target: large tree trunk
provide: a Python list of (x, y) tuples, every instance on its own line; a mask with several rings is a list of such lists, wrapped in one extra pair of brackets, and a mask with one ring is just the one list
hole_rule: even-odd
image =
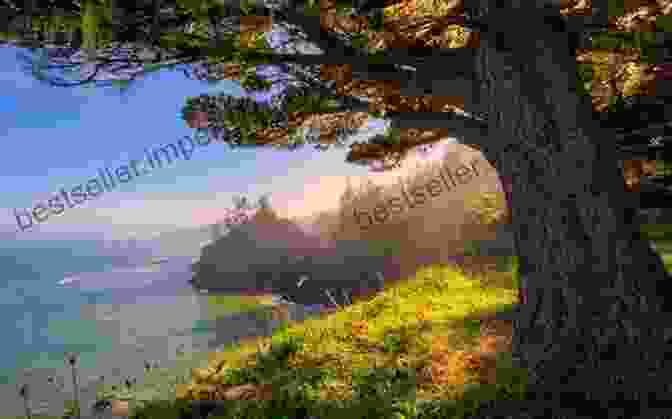
[[(520, 272), (525, 279), (526, 302), (514, 324), (513, 349), (529, 372), (533, 390), (546, 393), (539, 407), (559, 406), (549, 402), (562, 400), (565, 407), (580, 408), (577, 399), (568, 400), (569, 395), (610, 404), (596, 404), (602, 418), (607, 412), (616, 413), (624, 400), (635, 400), (647, 405), (649, 395), (660, 401), (670, 399), (671, 373), (669, 363), (664, 363), (668, 348), (670, 314), (667, 306), (669, 282), (662, 260), (639, 235), (639, 226), (633, 216), (635, 203), (629, 198), (617, 166), (615, 150), (609, 140), (610, 132), (602, 129), (591, 119), (590, 103), (576, 96), (576, 62), (568, 48), (568, 35), (544, 24), (539, 9), (502, 2), (504, 8), (488, 8), (495, 0), (483, 0), (473, 10), (475, 17), (490, 15), (491, 31), (481, 35), (481, 43), (476, 56), (481, 112), (488, 116), (490, 138), (483, 142), (482, 152), (500, 174), (513, 181), (510, 201)], [(524, 21), (527, 31), (513, 30), (510, 26)], [(633, 411), (623, 417), (638, 417)]]

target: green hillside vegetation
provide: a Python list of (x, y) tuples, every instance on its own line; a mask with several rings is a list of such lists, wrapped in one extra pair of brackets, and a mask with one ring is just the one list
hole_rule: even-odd
[(656, 224), (642, 224), (641, 230), (645, 237), (655, 245), (657, 250), (661, 255), (666, 268), (668, 272), (672, 272), (672, 225)]
[[(113, 398), (131, 401), (132, 418), (175, 418), (189, 410), (189, 400), (197, 399), (218, 385), (224, 389), (245, 384), (271, 389), (274, 400), (254, 400), (232, 401), (228, 411), (217, 418), (256, 418), (295, 417), (304, 413), (322, 419), (354, 414), (358, 417), (397, 418), (463, 418), (483, 401), (495, 398), (520, 399), (524, 397), (525, 373), (514, 366), (510, 353), (500, 348), (489, 363), (469, 355), (478, 354), (487, 332), (484, 326), (516, 309), (517, 291), (515, 257), (499, 259), (496, 270), (473, 276), (454, 266), (436, 265), (418, 270), (414, 277), (395, 283), (373, 298), (299, 324), (287, 324), (271, 337), (243, 341), (217, 352), (186, 354), (172, 369), (155, 369), (146, 374), (143, 383), (130, 390), (121, 391), (108, 385), (101, 387), (100, 398)], [(215, 296), (212, 302), (223, 310), (253, 309), (262, 302), (253, 298), (235, 301), (235, 297)], [(672, 230), (671, 226), (644, 225), (642, 231), (650, 236), (661, 236), (660, 232)], [(664, 256), (668, 270), (672, 268), (671, 254)], [(655, 239), (656, 246), (665, 246), (669, 241)], [(506, 340), (501, 330), (493, 336)], [(495, 382), (484, 381), (484, 377), (497, 377)]]
[[(361, 301), (330, 315), (287, 326), (275, 333), (273, 337), (257, 339), (217, 352), (191, 372), (191, 384), (180, 384), (178, 379), (171, 388), (174, 393), (145, 404), (137, 410), (136, 417), (159, 417), (160, 406), (168, 402), (208, 388), (210, 384), (235, 385), (245, 384), (268, 385), (273, 389), (273, 401), (249, 403), (240, 401), (227, 417), (294, 417), (297, 408), (306, 408), (319, 418), (344, 415), (343, 409), (382, 409), (377, 417), (386, 417), (405, 403), (408, 410), (416, 400), (442, 400), (491, 396), (507, 394), (512, 397), (522, 389), (519, 375), (504, 352), (498, 362), (499, 382), (492, 386), (478, 386), (475, 374), (456, 364), (454, 370), (428, 382), (418, 376), (433, 368), (438, 371), (436, 363), (442, 354), (449, 358), (454, 354), (472, 352), (477, 345), (483, 319), (496, 314), (513, 310), (518, 295), (512, 268), (505, 272), (492, 272), (488, 278), (468, 276), (458, 269), (444, 266), (434, 266), (420, 270), (414, 278), (399, 282), (368, 301)], [(233, 410), (244, 409), (246, 416), (235, 416)]]
[(211, 319), (222, 317), (235, 313), (240, 313), (258, 309), (270, 303), (270, 297), (265, 297), (230, 295), (207, 295), (208, 313)]

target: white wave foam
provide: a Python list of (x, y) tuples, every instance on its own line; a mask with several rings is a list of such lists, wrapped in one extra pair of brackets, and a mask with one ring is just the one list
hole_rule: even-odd
[(75, 281), (79, 281), (81, 279), (78, 277), (66, 277), (57, 283), (60, 285), (65, 285), (70, 284), (70, 283)]

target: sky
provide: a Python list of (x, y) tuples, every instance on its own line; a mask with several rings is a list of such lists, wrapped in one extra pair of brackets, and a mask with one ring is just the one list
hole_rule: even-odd
[[(25, 73), (16, 57), (18, 49), (3, 46), (0, 50), (0, 138), (4, 148), (0, 156), (0, 186), (3, 197), (0, 212), (0, 232), (15, 232), (15, 239), (41, 239), (53, 234), (101, 234), (111, 238), (145, 237), (162, 232), (214, 223), (223, 217), (223, 209), (231, 207), (233, 196), (243, 194), (255, 200), (262, 194), (270, 194), (271, 205), (283, 216), (301, 217), (335, 207), (349, 177), (354, 186), (367, 177), (386, 184), (399, 176), (405, 169), (382, 174), (371, 173), (368, 168), (344, 162), (348, 148), (318, 151), (309, 146), (291, 152), (265, 148), (234, 150), (219, 142), (196, 147), (189, 159), (180, 158), (158, 167), (72, 207), (67, 207), (59, 214), (50, 214), (46, 220), (28, 227), (25, 215), (20, 228), (15, 213), (33, 208), (59, 194), (61, 187), (67, 191), (98, 176), (98, 170), (106, 167), (111, 170), (129, 163), (130, 159), (142, 160), (147, 149), (156, 149), (196, 134), (179, 116), (186, 98), (200, 94), (225, 92), (237, 95), (244, 93), (237, 82), (225, 80), (213, 86), (189, 79), (183, 73), (167, 70), (161, 71), (136, 84), (128, 95), (123, 96), (113, 88), (66, 88), (44, 85)], [(370, 119), (370, 126), (352, 139), (360, 141), (385, 130), (382, 121)], [(440, 147), (431, 158), (439, 158), (446, 149)]]

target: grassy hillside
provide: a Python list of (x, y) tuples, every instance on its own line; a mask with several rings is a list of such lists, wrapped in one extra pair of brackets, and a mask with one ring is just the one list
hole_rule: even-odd
[[(290, 418), (311, 417), (325, 419), (345, 416), (387, 418), (463, 418), (484, 400), (523, 398), (526, 378), (524, 371), (516, 368), (510, 353), (511, 321), (517, 299), (517, 286), (514, 258), (500, 258), (484, 274), (473, 276), (454, 266), (433, 266), (420, 269), (414, 277), (391, 284), (374, 298), (357, 302), (351, 306), (299, 324), (288, 324), (270, 337), (250, 339), (217, 352), (188, 354), (172, 369), (157, 369), (147, 374), (142, 385), (125, 392), (108, 388), (102, 389), (100, 396), (130, 401), (132, 418), (176, 418), (190, 410), (189, 401), (211, 398), (233, 400), (215, 417), (228, 418)], [(216, 296), (211, 303), (223, 312), (252, 309), (263, 302), (255, 300), (236, 301), (235, 297)], [(642, 231), (652, 237), (659, 250), (672, 244), (662, 232), (672, 230), (666, 226), (643, 226)], [(672, 255), (662, 252), (668, 269), (672, 269)]]
[(232, 295), (207, 295), (208, 313), (211, 319), (222, 317), (235, 313), (240, 313), (254, 310), (271, 303), (271, 297), (244, 296)]
[(166, 395), (165, 400), (136, 405), (138, 417), (167, 417), (161, 406), (180, 404), (179, 400), (202, 399), (209, 392), (231, 390), (242, 385), (272, 394), (273, 400), (253, 403), (238, 401), (228, 417), (234, 417), (233, 410), (244, 409), (246, 417), (299, 417), (297, 410), (305, 409), (318, 418), (344, 415), (344, 410), (382, 409), (376, 417), (387, 417), (396, 409), (415, 409), (416, 401), (463, 400), (454, 406), (469, 406), (468, 399), (517, 394), (522, 388), (520, 372), (513, 368), (506, 349), (509, 343), (510, 325), (507, 321), (517, 299), (516, 282), (511, 270), (489, 273), (487, 277), (471, 277), (458, 270), (441, 265), (419, 270), (415, 277), (395, 284), (369, 301), (361, 301), (336, 313), (302, 323), (289, 325), (271, 338), (254, 339), (221, 352), (211, 353), (209, 359), (191, 371), (191, 384), (174, 383), (172, 396)]
[[(395, 283), (371, 300), (359, 302), (338, 312), (299, 324), (290, 325), (270, 338), (255, 339), (221, 352), (214, 353), (198, 368), (191, 370), (191, 383), (174, 385), (174, 397), (146, 404), (137, 411), (139, 417), (166, 417), (185, 401), (207, 398), (226, 398), (226, 392), (245, 387), (251, 400), (234, 402), (218, 417), (298, 417), (309, 415), (319, 418), (341, 417), (349, 413), (362, 417), (430, 417), (461, 418), (475, 409), (479, 401), (497, 398), (521, 398), (525, 388), (525, 372), (515, 367), (510, 352), (511, 323), (510, 316), (515, 310), (517, 291), (514, 258), (501, 258), (493, 265), (499, 268), (478, 276), (470, 276), (456, 267), (434, 266), (419, 270), (413, 278)], [(668, 268), (672, 270), (672, 254), (666, 254), (668, 246), (672, 251), (672, 226), (646, 225), (641, 229), (661, 252)]]

